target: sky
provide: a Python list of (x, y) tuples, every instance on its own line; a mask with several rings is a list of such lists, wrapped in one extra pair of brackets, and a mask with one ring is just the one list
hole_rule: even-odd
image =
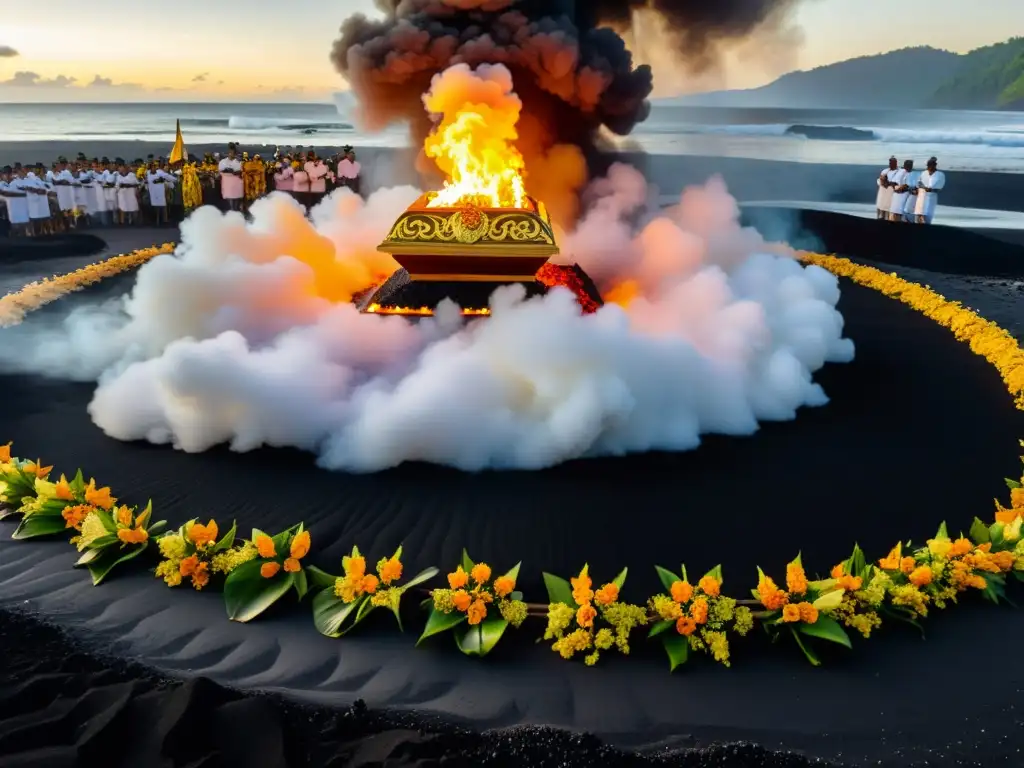
[[(169, 101), (329, 101), (331, 93), (346, 87), (327, 59), (342, 19), (354, 12), (374, 13), (372, 0), (269, 0), (176, 0), (169, 4), (132, 0), (37, 0), (33, 2), (9, 0), (0, 25), (0, 103), (152, 100)], [(807, 69), (857, 56), (873, 54), (907, 46), (926, 45), (961, 52), (1006, 39), (1011, 33), (1024, 34), (1024, 0), (804, 0), (795, 19), (803, 33), (778, 46), (747, 46), (728, 55), (723, 69), (703, 78), (687, 78), (665, 66), (660, 95), (712, 88), (742, 88), (759, 86), (792, 69)], [(661, 65), (655, 60), (656, 81)]]

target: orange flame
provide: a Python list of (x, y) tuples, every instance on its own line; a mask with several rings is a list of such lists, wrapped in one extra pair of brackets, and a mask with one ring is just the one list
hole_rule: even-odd
[[(405, 307), (383, 306), (374, 302), (364, 311), (367, 313), (383, 315), (426, 316), (434, 316), (434, 311), (431, 307), (424, 306), (417, 308)], [(477, 309), (471, 308), (465, 308), (460, 311), (463, 316), (489, 316), (492, 311), (488, 308)]]

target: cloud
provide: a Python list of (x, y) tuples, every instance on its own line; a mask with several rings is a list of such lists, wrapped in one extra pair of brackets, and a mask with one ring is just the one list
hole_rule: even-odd
[(51, 79), (44, 78), (36, 72), (28, 71), (19, 71), (14, 73), (13, 77), (4, 81), (0, 81), (0, 85), (12, 87), (49, 87), (62, 88), (67, 87), (76, 82), (76, 78), (59, 75)]
[(0, 58), (13, 58), (19, 56), (19, 52), (10, 46), (4, 45), (0, 45)]
[(103, 77), (98, 74), (94, 76), (93, 80), (89, 82), (87, 87), (98, 88), (108, 88), (127, 89), (134, 90), (144, 88), (140, 83), (115, 83), (111, 78)]
[(223, 85), (225, 81), (221, 80), (216, 82), (218, 86)]
[(197, 74), (192, 80), (193, 83), (199, 83), (206, 82), (210, 73), (208, 72)]

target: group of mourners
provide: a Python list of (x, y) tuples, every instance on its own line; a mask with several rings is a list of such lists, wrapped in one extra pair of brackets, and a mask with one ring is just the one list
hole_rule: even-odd
[(314, 150), (276, 151), (273, 159), (265, 162), (259, 154), (239, 153), (233, 143), (223, 157), (218, 153), (172, 162), (165, 157), (141, 159), (128, 163), (121, 159), (96, 158), (89, 160), (81, 153), (74, 162), (62, 157), (48, 169), (43, 164), (6, 166), (0, 170), (0, 226), (16, 236), (46, 235), (86, 227), (145, 225), (156, 226), (179, 224), (190, 211), (202, 205), (213, 205), (225, 210), (243, 211), (270, 190), (288, 193), (309, 209), (333, 189), (344, 186), (360, 194), (360, 165), (351, 146), (343, 147), (341, 153), (321, 159)]
[(939, 192), (945, 187), (945, 174), (938, 169), (938, 160), (934, 157), (929, 159), (924, 172), (914, 171), (914, 160), (905, 160), (901, 169), (898, 159), (894, 156), (890, 158), (888, 167), (882, 170), (877, 180), (878, 191), (876, 200), (877, 218), (890, 221), (923, 224), (931, 224), (936, 211)]

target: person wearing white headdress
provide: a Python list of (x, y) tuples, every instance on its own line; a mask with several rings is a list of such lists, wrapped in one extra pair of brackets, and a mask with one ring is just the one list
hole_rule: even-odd
[(114, 176), (114, 182), (117, 194), (117, 204), (122, 224), (134, 224), (140, 208), (138, 194), (140, 184), (137, 174), (126, 164), (122, 162), (118, 171)]
[(883, 169), (876, 180), (878, 191), (876, 197), (876, 206), (877, 218), (883, 220), (888, 220), (892, 199), (892, 188), (890, 182), (890, 177), (898, 168), (898, 159), (894, 156), (890, 158), (888, 167)]
[(909, 195), (908, 181), (913, 168), (913, 160), (905, 160), (902, 168), (892, 175), (893, 191), (889, 219), (894, 222), (903, 222), (905, 209)]
[(65, 224), (74, 223), (73, 218), (75, 208), (74, 193), (75, 178), (64, 158), (60, 158), (56, 169), (48, 171), (46, 175), (47, 180), (53, 187), (57, 197), (58, 205), (63, 215)]
[(233, 143), (229, 145), (228, 156), (218, 162), (218, 167), (221, 183), (221, 190), (222, 198), (228, 206), (231, 211), (241, 211), (244, 194), (244, 181), (242, 173), (242, 164), (236, 155), (236, 148)]
[(168, 223), (167, 202), (166, 189), (174, 186), (177, 181), (176, 177), (158, 167), (154, 163), (146, 174), (146, 181), (150, 199), (150, 203), (155, 215), (155, 222), (157, 226)]
[(918, 190), (918, 183), (921, 176), (921, 172), (913, 169), (913, 161), (907, 161), (911, 163), (910, 170), (907, 180), (908, 191), (903, 213), (903, 221), (906, 223), (913, 223), (916, 221), (915, 212)]
[[(33, 172), (29, 172), (26, 176), (22, 188), (28, 192), (28, 200), (29, 214), (35, 234), (52, 234), (52, 219), (49, 200), (50, 187), (42, 177)], [(36, 167), (41, 171), (42, 165)]]
[(72, 173), (74, 180), (72, 188), (75, 206), (76, 222), (78, 216), (85, 216), (91, 219), (93, 213), (92, 209), (94, 198), (92, 190), (93, 180), (92, 172), (85, 163), (76, 163), (77, 169)]
[(938, 170), (937, 158), (933, 157), (928, 160), (927, 166), (918, 183), (917, 201), (915, 211), (917, 223), (924, 224), (931, 224), (933, 220), (937, 206), (939, 192), (945, 187), (945, 176), (943, 172)]
[(15, 168), (11, 177), (4, 188), (0, 188), (0, 194), (5, 200), (8, 211), (8, 217), (13, 233), (18, 234), (32, 235), (31, 222), (28, 206), (28, 192), (24, 189), (25, 179), (25, 170), (19, 163)]

